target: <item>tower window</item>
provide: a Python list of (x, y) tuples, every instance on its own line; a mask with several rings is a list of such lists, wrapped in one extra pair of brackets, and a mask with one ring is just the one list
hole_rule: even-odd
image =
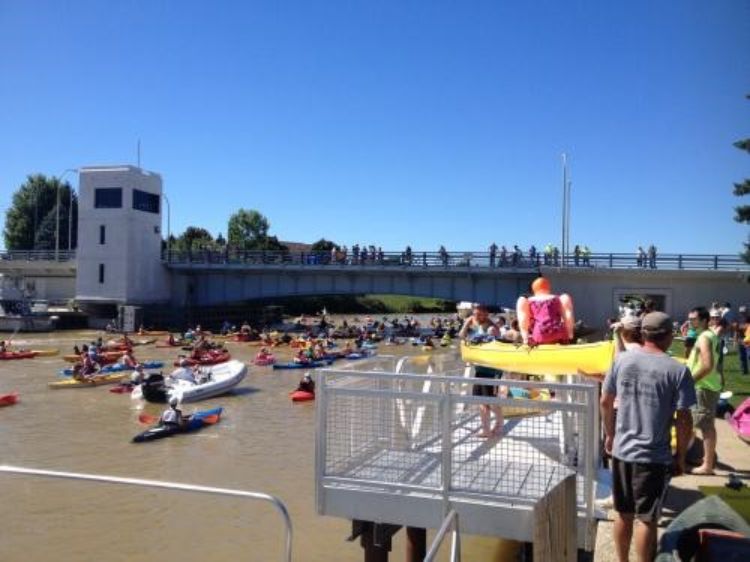
[(158, 214), (160, 211), (160, 199), (159, 195), (146, 192), (137, 189), (133, 189), (133, 198), (132, 207), (136, 210)]
[(99, 237), (100, 239), (100, 245), (104, 245), (106, 240), (106, 236), (105, 225), (100, 225)]
[(95, 208), (122, 208), (122, 188), (97, 188), (95, 191), (95, 199), (94, 204)]
[(102, 284), (104, 283), (105, 275), (105, 264), (99, 264), (99, 283)]

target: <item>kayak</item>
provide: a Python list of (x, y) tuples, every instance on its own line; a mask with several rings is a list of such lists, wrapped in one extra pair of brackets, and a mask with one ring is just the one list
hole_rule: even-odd
[(39, 350), (32, 350), (32, 352), (36, 356), (42, 357), (53, 356), (57, 355), (59, 353), (59, 349), (41, 349)]
[(48, 387), (56, 389), (79, 388), (91, 387), (108, 384), (113, 384), (119, 382), (128, 375), (124, 373), (110, 373), (112, 374), (96, 375), (87, 380), (80, 380), (73, 378), (69, 378), (65, 380), (52, 382), (48, 383)]
[(226, 362), (231, 359), (231, 354), (226, 351), (222, 352), (209, 352), (204, 354), (198, 359), (186, 358), (183, 360), (174, 361), (174, 366), (180, 367), (186, 365), (192, 366), (195, 365), (213, 365)]
[(176, 434), (193, 432), (202, 428), (210, 424), (206, 424), (203, 419), (209, 416), (219, 416), (219, 420), (223, 409), (221, 408), (214, 408), (214, 409), (196, 412), (188, 417), (186, 415), (187, 423), (183, 426), (171, 426), (157, 425), (133, 437), (132, 442), (139, 443), (155, 440), (171, 436)]
[(0, 352), (0, 360), (17, 360), (24, 359), (33, 358), (37, 355), (32, 351), (7, 351), (3, 352)]
[(149, 345), (157, 342), (157, 338), (149, 338), (147, 339), (139, 340), (135, 340), (133, 343), (134, 346), (138, 346)]
[[(134, 367), (130, 367), (120, 363), (103, 366), (99, 372), (100, 374), (130, 372), (135, 371)], [(164, 367), (164, 362), (160, 361), (147, 361), (140, 364), (146, 369), (156, 369)], [(62, 376), (73, 376), (73, 369), (69, 368), (67, 369), (61, 369), (58, 373)]]
[(275, 357), (272, 353), (264, 356), (256, 357), (253, 362), (257, 366), (267, 366), (275, 364)]
[(292, 401), (297, 402), (311, 401), (315, 399), (315, 394), (307, 391), (298, 390), (290, 393), (290, 397)]
[(462, 360), (467, 362), (508, 371), (536, 375), (565, 375), (572, 374), (599, 375), (608, 371), (614, 359), (614, 344), (610, 340), (591, 344), (555, 345), (542, 345), (534, 347), (518, 346), (508, 343), (492, 342), (475, 345), (462, 342), (461, 347)]
[(306, 363), (298, 363), (292, 362), (277, 364), (275, 364), (271, 367), (275, 370), (290, 369), (310, 369), (328, 366), (334, 361), (328, 359), (321, 361), (313, 361)]
[[(124, 351), (107, 351), (100, 354), (100, 363), (104, 362), (105, 364), (113, 362), (117, 360), (124, 355)], [(73, 354), (63, 356), (63, 358), (66, 362), (75, 363), (79, 362), (82, 356)]]
[(168, 336), (170, 332), (166, 331), (161, 331), (143, 330), (145, 331), (140, 331), (135, 335), (140, 336)]
[[(723, 559), (730, 560), (749, 559), (741, 553), (747, 554), (750, 550), (750, 527), (736, 511), (717, 495), (709, 495), (689, 507), (676, 516), (666, 529), (659, 541), (657, 555), (654, 562), (676, 562), (680, 560), (693, 560), (698, 553), (701, 541), (701, 531), (709, 529), (715, 530), (720, 529), (737, 533), (739, 541), (732, 546), (728, 546)], [(725, 555), (731, 552), (739, 557)]]
[(730, 426), (735, 432), (739, 438), (746, 442), (750, 443), (750, 398), (748, 398), (739, 405), (729, 419)]
[(19, 399), (18, 393), (14, 393), (4, 394), (0, 395), (0, 407), (12, 405), (17, 403)]

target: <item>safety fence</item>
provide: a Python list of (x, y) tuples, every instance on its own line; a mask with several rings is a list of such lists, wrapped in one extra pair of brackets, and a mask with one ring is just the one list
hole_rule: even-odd
[(585, 255), (546, 255), (542, 253), (497, 253), (464, 251), (443, 253), (422, 251), (404, 252), (377, 252), (373, 254), (361, 254), (333, 255), (329, 252), (311, 252), (249, 251), (227, 248), (223, 250), (196, 250), (188, 252), (164, 251), (163, 261), (175, 266), (200, 265), (267, 266), (325, 266), (433, 268), (448, 269), (463, 268), (520, 269), (537, 269), (541, 267), (553, 267), (585, 269), (703, 270), (750, 271), (750, 266), (736, 254), (665, 254), (646, 256), (635, 253), (593, 253)]
[[(560, 382), (475, 378), (456, 360), (452, 366), (419, 360), (389, 366), (382, 358), (379, 364), (359, 365), (357, 370), (322, 370), (316, 396), (318, 401), (316, 482), (322, 511), (326, 511), (325, 493), (333, 488), (377, 490), (394, 495), (394, 511), (409, 512), (408, 497), (412, 494), (438, 499), (444, 514), (460, 502), (482, 502), (486, 504), (531, 508), (558, 483), (571, 474), (576, 474), (576, 504), (579, 517), (594, 521), (594, 488), (599, 446), (598, 386), (577, 377), (575, 382)], [(480, 422), (479, 407), (485, 405), (503, 417), (502, 437), (479, 439)], [(462, 514), (462, 527), (471, 534), (473, 521)], [(389, 521), (381, 511), (374, 520)], [(492, 396), (494, 388), (500, 389), (497, 396)]]

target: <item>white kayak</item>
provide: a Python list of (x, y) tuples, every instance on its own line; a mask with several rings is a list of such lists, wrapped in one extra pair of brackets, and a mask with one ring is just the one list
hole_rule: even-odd
[[(166, 386), (166, 400), (169, 401), (173, 397), (177, 397), (181, 403), (193, 402), (206, 399), (226, 393), (242, 381), (248, 372), (245, 364), (235, 359), (218, 365), (200, 367), (199, 377), (203, 382), (196, 383), (192, 381), (192, 371), (190, 367), (177, 369), (165, 380)], [(135, 399), (144, 398), (139, 385), (130, 396)]]

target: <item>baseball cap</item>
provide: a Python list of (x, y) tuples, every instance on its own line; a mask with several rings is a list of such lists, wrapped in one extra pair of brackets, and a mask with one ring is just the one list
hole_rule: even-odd
[(712, 318), (720, 318), (722, 315), (720, 310), (716, 308), (712, 308), (709, 313), (709, 316)]
[(662, 334), (671, 333), (673, 326), (671, 318), (663, 312), (656, 311), (644, 315), (641, 319), (641, 329), (643, 332), (647, 332), (651, 334)]

